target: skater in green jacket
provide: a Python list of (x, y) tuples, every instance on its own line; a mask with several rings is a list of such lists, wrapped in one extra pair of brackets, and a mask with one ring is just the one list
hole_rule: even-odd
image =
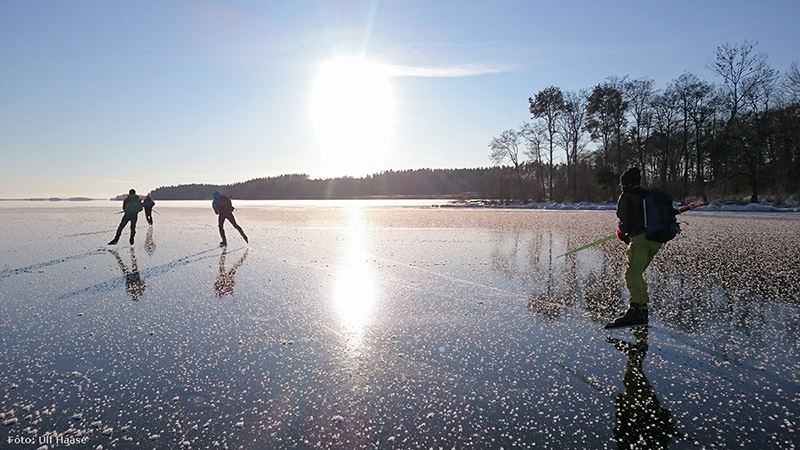
[(142, 210), (141, 200), (134, 189), (130, 189), (129, 194), (123, 201), (122, 210), (123, 208), (123, 216), (116, 232), (115, 236), (107, 245), (113, 245), (117, 244), (123, 230), (128, 223), (130, 223), (130, 237), (129, 241), (130, 245), (134, 245), (134, 238), (136, 231), (136, 225), (138, 217), (138, 213)]

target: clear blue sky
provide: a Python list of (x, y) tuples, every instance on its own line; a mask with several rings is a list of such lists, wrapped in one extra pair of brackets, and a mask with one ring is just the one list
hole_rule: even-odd
[[(552, 84), (564, 90), (589, 89), (611, 75), (652, 78), (660, 89), (687, 70), (708, 81), (719, 82), (706, 66), (718, 45), (758, 41), (756, 51), (768, 54), (771, 66), (783, 73), (800, 57), (800, 1), (539, 1), (405, 0), (383, 1), (104, 1), (66, 1), (0, 0), (0, 198), (67, 196), (111, 197), (133, 187), (142, 193), (163, 185), (191, 183), (228, 183), (287, 173), (306, 173), (313, 177), (354, 175), (388, 169), (481, 167), (490, 165), (488, 144), (492, 138), (529, 120), (527, 97)], [(385, 103), (392, 130), (391, 137), (370, 158), (341, 146), (321, 145), (311, 101), (332, 94), (311, 93), (322, 62), (343, 55), (359, 55), (383, 65), (393, 101)], [(334, 121), (348, 120), (345, 108), (326, 113)], [(371, 111), (368, 116), (383, 117), (383, 112)]]

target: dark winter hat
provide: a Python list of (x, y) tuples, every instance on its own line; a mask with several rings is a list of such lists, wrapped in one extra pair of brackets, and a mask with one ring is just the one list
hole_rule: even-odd
[(129, 192), (130, 195), (134, 195), (136, 193), (135, 189), (130, 189)]
[(640, 184), (641, 180), (640, 172), (638, 168), (634, 167), (628, 169), (624, 172), (620, 178), (620, 184), (624, 186), (636, 185)]

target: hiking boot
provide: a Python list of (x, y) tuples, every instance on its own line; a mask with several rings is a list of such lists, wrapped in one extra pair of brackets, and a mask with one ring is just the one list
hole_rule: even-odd
[(638, 326), (648, 326), (648, 309), (632, 304), (626, 312), (612, 322), (605, 325), (604, 329)]
[(227, 246), (227, 242), (225, 241), (221, 241), (219, 244), (220, 247), (225, 247)]
[(134, 245), (134, 236), (131, 236), (129, 240), (130, 245)]
[(111, 241), (106, 245), (116, 245), (118, 241), (119, 240), (115, 239)]
[(247, 238), (246, 234), (242, 233), (242, 236), (245, 242), (248, 243), (249, 243), (248, 236)]

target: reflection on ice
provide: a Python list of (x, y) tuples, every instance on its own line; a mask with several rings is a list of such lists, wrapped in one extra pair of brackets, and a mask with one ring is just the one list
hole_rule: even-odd
[(148, 229), (146, 234), (145, 243), (145, 250), (147, 254), (151, 256), (155, 253), (156, 245), (153, 236), (153, 229), (152, 224)]
[(241, 258), (232, 265), (230, 269), (226, 269), (226, 263), (227, 247), (224, 247), (220, 256), (219, 263), (219, 274), (214, 284), (214, 289), (216, 296), (221, 297), (227, 295), (232, 295), (235, 284), (235, 278), (236, 272), (243, 264), (249, 252), (249, 248), (245, 250)]
[(662, 406), (654, 390), (643, 369), (643, 364), (648, 348), (648, 330), (645, 326), (632, 329), (637, 343), (633, 344), (610, 336), (605, 339), (627, 357), (626, 369), (623, 377), (624, 391), (617, 395), (614, 401), (616, 412), (616, 424), (614, 430), (614, 438), (619, 448), (639, 448), (666, 449), (671, 438), (677, 434), (676, 426), (670, 411)]
[(133, 301), (138, 301), (144, 293), (146, 289), (146, 285), (145, 281), (141, 279), (141, 275), (138, 266), (134, 248), (132, 245), (130, 249), (131, 268), (127, 267), (119, 253), (115, 250), (108, 250), (116, 259), (120, 269), (125, 277), (125, 289), (131, 296)]
[(348, 232), (341, 255), (341, 259), (331, 292), (333, 305), (345, 330), (356, 346), (359, 344), (364, 327), (369, 319), (375, 304), (377, 293), (375, 278), (369, 263), (369, 254), (366, 247), (366, 241), (368, 234), (363, 222), (360, 209), (356, 208), (350, 208), (351, 221), (348, 225)]

